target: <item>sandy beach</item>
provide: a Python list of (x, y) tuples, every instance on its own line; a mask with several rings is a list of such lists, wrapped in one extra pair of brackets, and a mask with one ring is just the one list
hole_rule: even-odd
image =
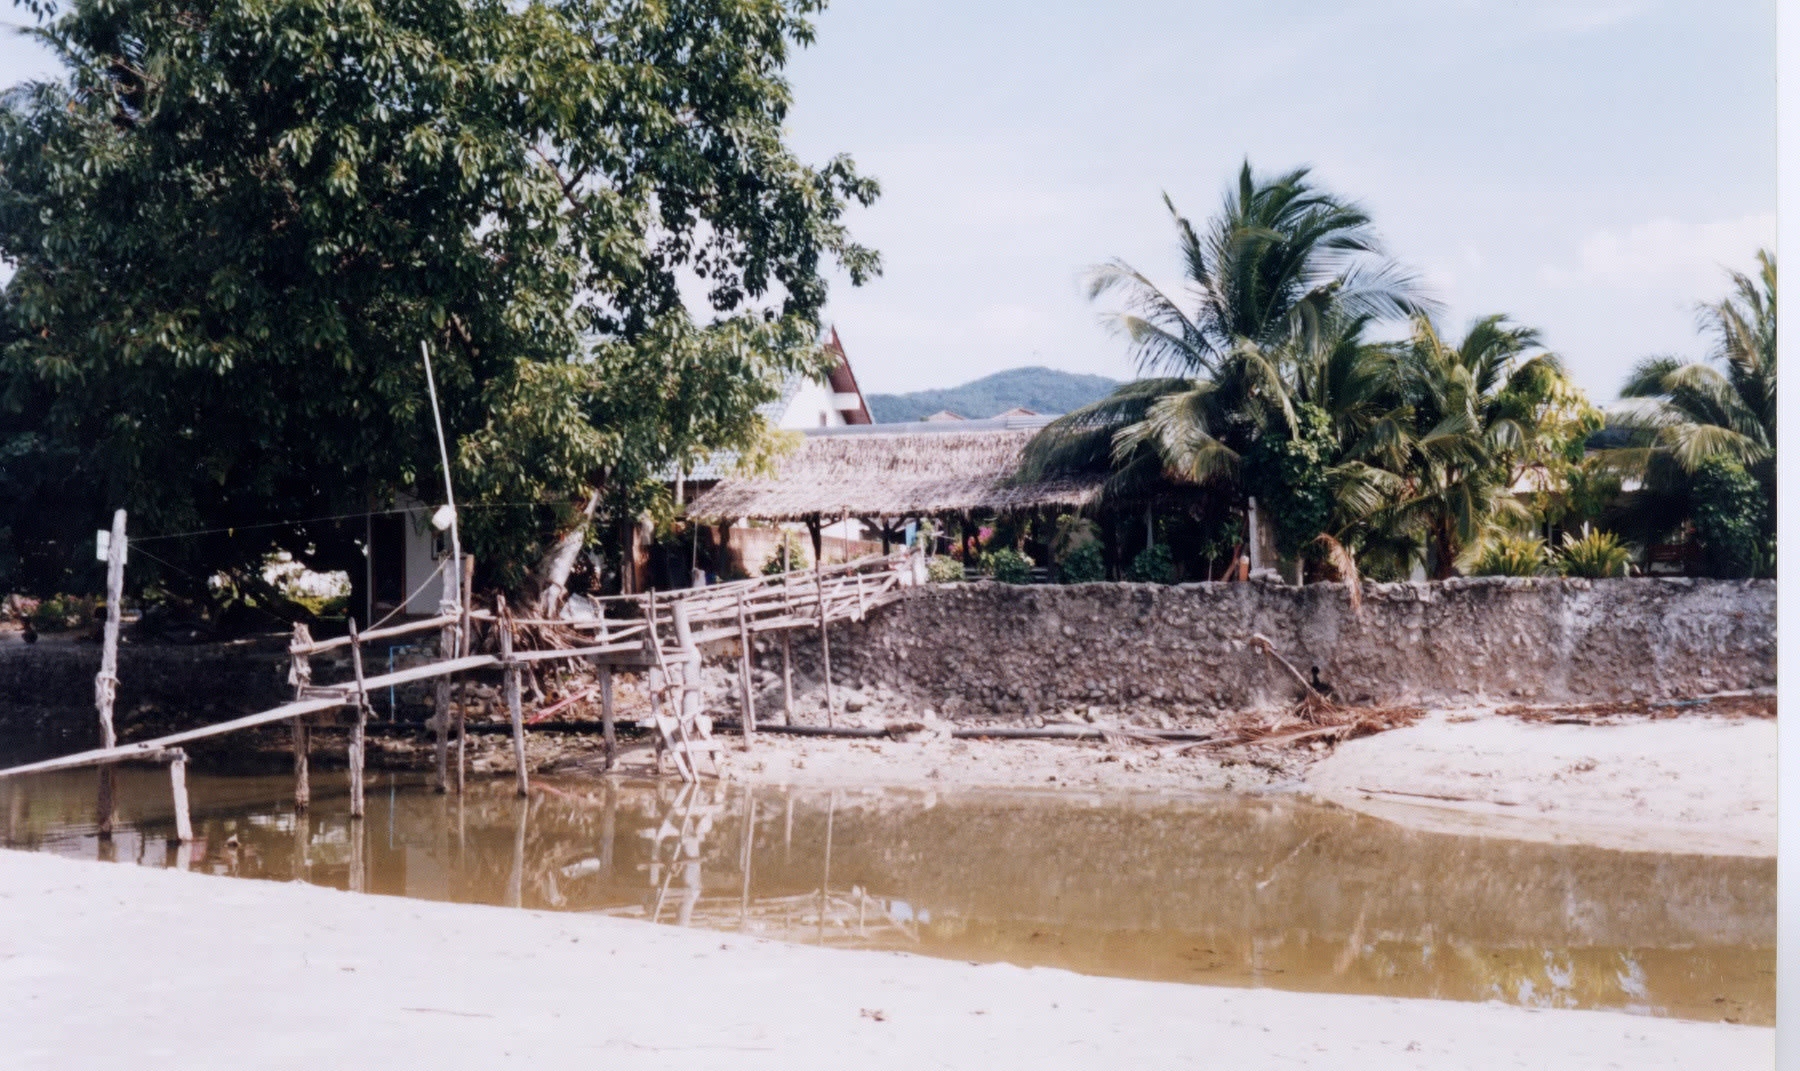
[(663, 1068), (1189, 1067), (1379, 1069), (1416, 1068), (1755, 1068), (1773, 1064), (1773, 1030), (1586, 1011), (1531, 1010), (1499, 1005), (1245, 990), (1088, 977), (1057, 970), (971, 965), (892, 953), (822, 950), (614, 919), (345, 894), (308, 885), (265, 883), (0, 851), (0, 1045), (10, 1069), (127, 1066), (202, 1068), (596, 1066)]

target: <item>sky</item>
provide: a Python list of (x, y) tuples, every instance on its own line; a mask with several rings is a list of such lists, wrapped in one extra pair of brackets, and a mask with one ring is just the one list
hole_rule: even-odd
[(1135, 371), (1080, 283), (1090, 265), (1121, 257), (1176, 294), (1182, 281), (1163, 193), (1196, 222), (1212, 215), (1244, 159), (1270, 173), (1306, 164), (1319, 184), (1368, 208), (1389, 252), (1419, 273), (1455, 332), (1480, 315), (1504, 313), (1539, 330), (1595, 401), (1611, 401), (1632, 363), (1651, 354), (1704, 355), (1694, 306), (1727, 293), (1726, 269), (1750, 271), (1756, 250), (1776, 240), (1774, 0), (1519, 0), (1379, 0), (1255, 3), (1043, 0), (1028, 7), (913, 0), (908, 3), (838, 3), (817, 18), (817, 42), (792, 62), (791, 141), (809, 162), (846, 151), (884, 186), (881, 201), (848, 217), (854, 234), (883, 253), (885, 276), (860, 290), (840, 280), (827, 308), (867, 392), (951, 386), (990, 372), (1029, 364), (1129, 378)]
[[(1775, 243), (1775, 0), (1403, 0), (1219, 2), (1215, 0), (1041, 0), (1029, 6), (924, 0), (839, 2), (816, 17), (817, 41), (793, 57), (790, 140), (805, 161), (820, 163), (843, 151), (884, 187), (876, 206), (847, 214), (854, 236), (882, 252), (885, 275), (860, 289), (839, 274), (827, 309), (866, 392), (949, 387), (1003, 369), (1033, 364), (1129, 379), (1127, 347), (1103, 327), (1108, 304), (1086, 299), (1081, 280), (1090, 266), (1121, 257), (1176, 294), (1182, 283), (1163, 193), (1196, 222), (1211, 216), (1244, 159), (1263, 172), (1310, 165), (1316, 183), (1369, 209), (1388, 251), (1419, 274), (1454, 332), (1478, 316), (1501, 312), (1538, 329), (1597, 403), (1612, 400), (1632, 363), (1649, 355), (1703, 356), (1694, 307), (1727, 293), (1726, 270), (1750, 271), (1757, 248)], [(49, 58), (28, 41), (0, 34), (0, 85), (53, 72)]]

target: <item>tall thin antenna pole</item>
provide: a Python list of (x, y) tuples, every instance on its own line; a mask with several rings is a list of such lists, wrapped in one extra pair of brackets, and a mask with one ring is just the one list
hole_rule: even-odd
[(453, 611), (460, 607), (459, 585), (462, 568), (459, 533), (459, 519), (456, 512), (452, 486), (450, 466), (428, 344), (423, 338), (420, 343), (427, 379), (429, 396), (432, 406), (446, 493), (446, 502), (451, 510), (450, 532), (451, 542), (451, 564), (444, 571), (444, 598), (440, 610)]

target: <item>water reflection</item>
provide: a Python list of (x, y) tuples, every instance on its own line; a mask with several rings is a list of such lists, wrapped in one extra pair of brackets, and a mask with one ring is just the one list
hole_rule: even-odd
[(749, 789), (708, 784), (546, 783), (520, 801), (506, 783), (476, 783), (465, 797), (438, 795), (408, 777), (372, 778), (365, 821), (350, 821), (343, 782), (316, 776), (313, 808), (295, 816), (287, 777), (189, 778), (196, 839), (183, 849), (166, 845), (174, 825), (160, 771), (123, 771), (119, 779), (120, 822), (111, 843), (94, 837), (91, 775), (0, 783), (5, 844), (67, 854), (432, 899), (603, 913), (816, 944), (894, 949), (1161, 980), (1518, 1003), (1533, 1006), (1621, 1008), (1662, 1015), (1768, 1023), (1773, 1021), (1774, 861), (1658, 855), (1419, 833), (1297, 799), (1166, 801), (1140, 798)]

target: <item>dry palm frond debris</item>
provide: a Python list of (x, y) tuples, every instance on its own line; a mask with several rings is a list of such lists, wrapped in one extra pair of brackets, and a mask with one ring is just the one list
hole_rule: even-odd
[(1295, 710), (1307, 708), (1297, 725), (1290, 717), (1291, 712), (1247, 724), (1214, 740), (1194, 745), (1183, 752), (1187, 753), (1243, 746), (1287, 747), (1303, 744), (1332, 745), (1411, 724), (1423, 715), (1423, 709), (1416, 707), (1341, 707), (1326, 700), (1307, 698), (1297, 704)]
[(1518, 705), (1499, 708), (1500, 715), (1520, 718), (1527, 721), (1552, 724), (1608, 724), (1619, 717), (1638, 717), (1654, 719), (1695, 716), (1731, 716), (1769, 718), (1776, 717), (1776, 696), (1754, 692), (1728, 692), (1683, 699), (1639, 699), (1581, 704)]

